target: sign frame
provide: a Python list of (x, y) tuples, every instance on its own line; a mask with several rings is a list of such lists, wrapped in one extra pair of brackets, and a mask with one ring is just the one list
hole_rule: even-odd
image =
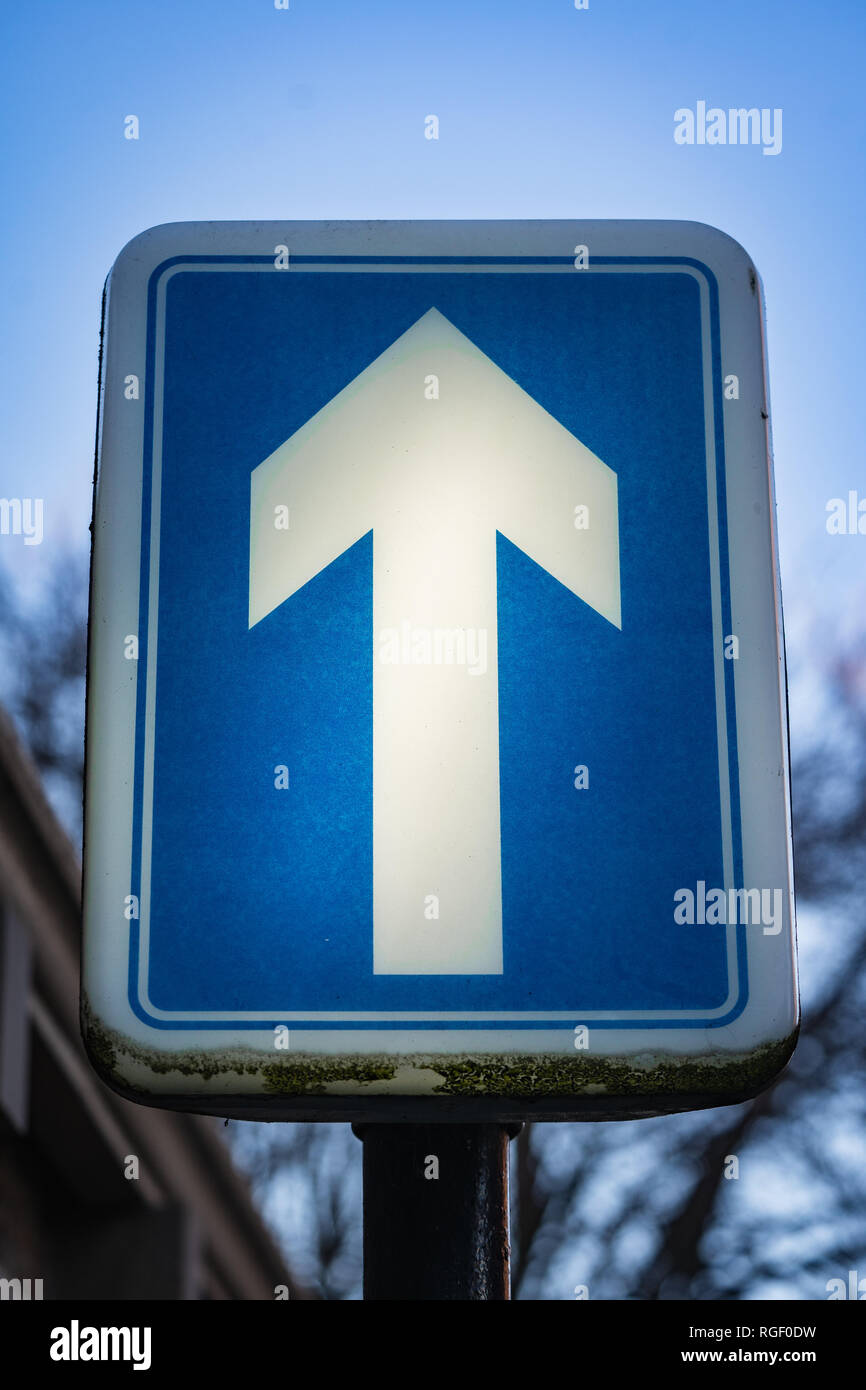
[[(798, 1024), (784, 649), (773, 486), (761, 279), (746, 252), (727, 235), (697, 222), (550, 221), (181, 223), (152, 228), (123, 249), (106, 282), (94, 505), (88, 683), (82, 1029), (90, 1059), (107, 1084), (133, 1100), (166, 1108), (260, 1119), (452, 1121), (629, 1118), (741, 1101), (760, 1092), (782, 1070), (795, 1046)], [(474, 1019), (431, 1040), (430, 1021), (411, 1016), (383, 1019), (384, 1028), (351, 1028), (352, 1015), (333, 1032), (325, 1019), (261, 1018), (237, 1027), (215, 1016), (209, 1029), (144, 1014), (130, 1006), (141, 920), (129, 862), (136, 774), (134, 732), (140, 717), (138, 661), (123, 650), (131, 637), (138, 641), (145, 580), (155, 601), (158, 581), (140, 562), (145, 534), (159, 533), (159, 493), (147, 496), (142, 473), (148, 420), (159, 425), (160, 398), (151, 333), (166, 278), (178, 268), (214, 264), (255, 263), (264, 274), (316, 274), (315, 265), (449, 267), (507, 273), (609, 274), (638, 262), (679, 269), (698, 281), (708, 325), (712, 308), (717, 339), (704, 342), (703, 367), (715, 416), (707, 440), (720, 428), (724, 441), (726, 514), (720, 517), (728, 551), (731, 625), (741, 652), (732, 663), (744, 883), (781, 886), (785, 914), (779, 934), (734, 928), (731, 949), (748, 970), (749, 998), (744, 1008), (722, 1007), (710, 1027), (578, 1014), (527, 1024), (523, 1049), (514, 1038), (515, 1021)], [(274, 1040), (277, 1027), (287, 1027), (290, 1045), (284, 1053)], [(725, 401), (721, 384), (735, 375), (737, 395)], [(142, 654), (154, 679), (155, 641)], [(578, 1048), (579, 1028), (589, 1028), (590, 1047)]]

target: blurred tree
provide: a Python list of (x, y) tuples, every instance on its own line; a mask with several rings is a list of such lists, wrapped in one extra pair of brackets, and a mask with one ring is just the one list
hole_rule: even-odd
[(35, 601), (24, 604), (4, 570), (0, 572), (0, 650), (3, 656), (1, 697), (43, 776), (49, 800), (76, 844), (81, 841), (84, 758), (84, 721), (88, 590), (88, 557), (70, 551), (61, 554), (50, 571), (45, 586)]
[(361, 1144), (347, 1124), (243, 1123), (230, 1126), (235, 1159), (247, 1172), (264, 1215), (282, 1243), (296, 1275), (304, 1285), (323, 1299), (338, 1300), (361, 1296)]

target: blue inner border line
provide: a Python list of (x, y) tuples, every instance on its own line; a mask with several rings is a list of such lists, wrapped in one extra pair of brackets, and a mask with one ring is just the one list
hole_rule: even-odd
[[(131, 892), (141, 901), (142, 810), (152, 503), (153, 426), (156, 344), (156, 299), (159, 280), (166, 270), (179, 264), (273, 265), (273, 255), (187, 255), (168, 258), (155, 268), (148, 281), (140, 575), (139, 660), (136, 710)], [(593, 256), (591, 265), (662, 265), (694, 267), (706, 277), (710, 301), (711, 376), (713, 392), (722, 620), (723, 631), (731, 631), (731, 616), (718, 285), (714, 274), (704, 262), (688, 257)], [(516, 1020), (292, 1020), (290, 1027), (306, 1030), (502, 1030), (535, 1029), (571, 1031), (582, 1015), (575, 1011), (574, 1022)], [(573, 256), (406, 256), (292, 255), (290, 265), (332, 264), (347, 265), (573, 265)], [(148, 1013), (138, 996), (140, 924), (134, 919), (130, 926), (128, 997), (134, 1016), (151, 1027), (169, 1031), (268, 1030), (286, 1022), (279, 1014), (268, 1020), (165, 1020)], [(748, 1001), (747, 951), (745, 926), (736, 925), (739, 998), (725, 1015), (712, 1019), (591, 1020), (591, 1027), (612, 1029), (709, 1028), (727, 1025), (742, 1014)], [(726, 661), (724, 675), (731, 806), (732, 855), (735, 887), (743, 887), (742, 849), (733, 664)]]

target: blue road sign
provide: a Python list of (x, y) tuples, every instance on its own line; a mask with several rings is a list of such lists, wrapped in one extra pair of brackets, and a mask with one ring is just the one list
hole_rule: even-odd
[(640, 1113), (737, 1099), (767, 1083), (790, 1055), (797, 1026), (781, 636), (759, 282), (746, 253), (722, 233), (690, 223), (179, 224), (147, 231), (124, 250), (109, 277), (95, 518), (88, 729), (85, 984), (85, 1038), (106, 1080), (148, 1102), (229, 1113), (416, 1116)]

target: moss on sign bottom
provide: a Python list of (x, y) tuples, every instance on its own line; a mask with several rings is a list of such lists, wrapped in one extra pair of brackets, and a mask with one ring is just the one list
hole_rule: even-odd
[(107, 1082), (144, 1095), (172, 1090), (150, 1083), (157, 1077), (178, 1076), (177, 1093), (192, 1092), (191, 1082), (227, 1096), (232, 1090), (231, 1078), (237, 1076), (236, 1093), (278, 1096), (355, 1095), (371, 1092), (395, 1095), (481, 1096), (534, 1099), (584, 1095), (639, 1096), (737, 1094), (759, 1090), (781, 1071), (794, 1049), (796, 1033), (780, 1041), (765, 1044), (748, 1053), (715, 1052), (699, 1057), (652, 1052), (636, 1057), (599, 1056), (587, 1051), (571, 1054), (524, 1054), (510, 1053), (462, 1055), (423, 1053), (395, 1056), (383, 1054), (340, 1055), (295, 1053), (275, 1058), (251, 1048), (169, 1052), (152, 1049), (103, 1026), (85, 1005), (82, 1011), (83, 1032), (92, 1063)]
[(573, 1056), (547, 1055), (499, 1055), (459, 1058), (437, 1058), (426, 1062), (443, 1075), (443, 1083), (435, 1091), (453, 1095), (482, 1094), (515, 1097), (565, 1096), (583, 1093), (619, 1095), (648, 1095), (739, 1092), (758, 1087), (772, 1079), (783, 1067), (792, 1053), (795, 1042), (794, 1036), (779, 1042), (765, 1044), (749, 1054), (712, 1054), (699, 1059), (658, 1053), (641, 1059), (593, 1056), (587, 1053)]

